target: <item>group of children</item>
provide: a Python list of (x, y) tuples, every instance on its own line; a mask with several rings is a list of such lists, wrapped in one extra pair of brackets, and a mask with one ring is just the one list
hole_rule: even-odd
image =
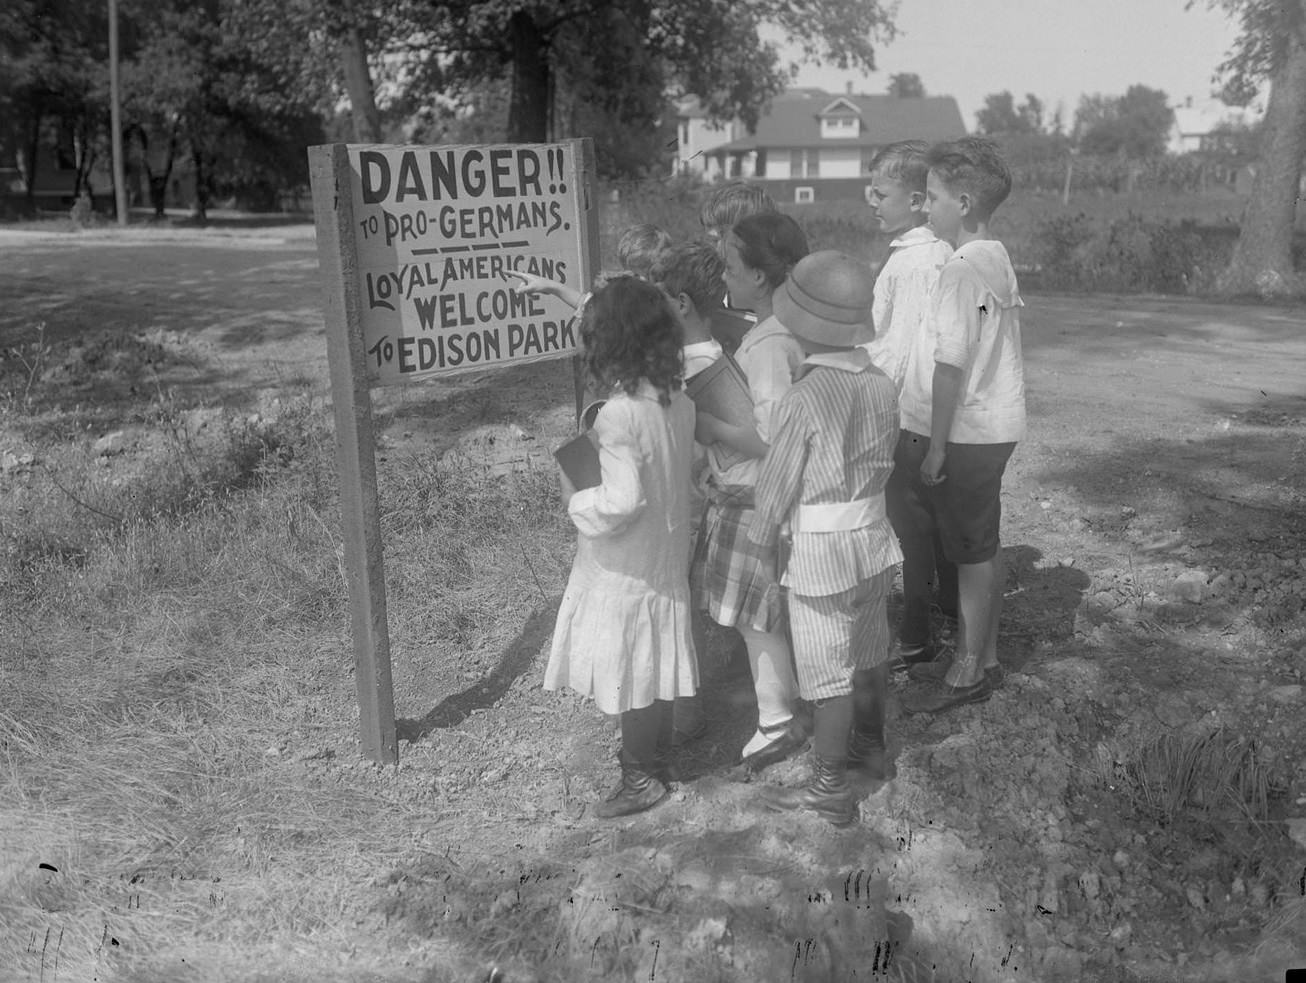
[[(706, 241), (674, 244), (649, 226), (629, 231), (618, 250), (631, 275), (612, 278), (586, 298), (560, 294), (580, 308), (586, 370), (606, 399), (593, 425), (603, 480), (579, 491), (563, 475), (562, 493), (579, 534), (577, 554), (557, 618), (545, 688), (572, 687), (621, 720), (621, 783), (594, 811), (605, 818), (653, 807), (677, 778), (672, 747), (701, 731), (694, 610), (742, 635), (756, 692), (759, 722), (740, 757), (756, 770), (813, 744), (811, 778), (801, 788), (764, 788), (763, 801), (773, 809), (810, 809), (838, 826), (854, 821), (857, 805), (848, 773), (886, 779), (885, 708), (893, 646), (886, 600), (901, 561), (904, 602), (894, 661), (923, 683), (902, 698), (905, 712), (936, 712), (987, 699), (1001, 679), (996, 647), (1002, 588), (999, 533), (1001, 477), (1025, 423), (1016, 280), (1005, 250), (989, 233), (988, 221), (1010, 190), (1010, 173), (991, 142), (971, 137), (932, 148), (912, 141), (883, 149), (872, 165), (870, 202), (893, 251), (876, 278), (868, 266), (836, 251), (810, 252), (801, 228), (754, 185), (726, 184), (703, 207)], [(752, 421), (717, 419), (688, 399), (684, 383), (722, 357), (732, 357), (745, 378), (753, 406)], [(955, 656), (944, 653), (931, 636), (931, 603), (959, 618)], [(523, 276), (525, 290), (556, 290), (556, 285)], [(810, 722), (795, 715), (800, 697), (812, 706)]]

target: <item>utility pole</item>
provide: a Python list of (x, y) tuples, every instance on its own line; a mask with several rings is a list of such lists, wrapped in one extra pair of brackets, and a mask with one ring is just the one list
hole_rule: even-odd
[(112, 166), (117, 224), (125, 227), (128, 223), (127, 200), (121, 122), (119, 76), (117, 0), (108, 0), (110, 91)]

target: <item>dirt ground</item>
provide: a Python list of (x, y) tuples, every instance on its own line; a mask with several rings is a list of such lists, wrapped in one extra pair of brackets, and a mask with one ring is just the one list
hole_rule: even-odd
[[(358, 760), (356, 734), (342, 726), (294, 759), (304, 781), (364, 783), (423, 810), (423, 856), (362, 886), (398, 931), (453, 939), (473, 964), (508, 981), (560, 979), (561, 967), (587, 966), (593, 980), (1281, 980), (1288, 968), (1306, 968), (1306, 551), (1306, 319), (1300, 309), (1226, 306), (1174, 298), (1030, 295), (1022, 316), (1031, 430), (1009, 467), (1004, 500), (1005, 603), (1000, 648), (1007, 681), (990, 701), (933, 718), (892, 715), (890, 739), (897, 777), (863, 789), (860, 822), (838, 831), (814, 817), (765, 814), (756, 807), (756, 787), (732, 769), (755, 713), (728, 632), (712, 633), (704, 692), (717, 726), (684, 756), (685, 780), (658, 809), (621, 822), (598, 822), (585, 810), (614, 780), (615, 727), (581, 699), (541, 691), (542, 659), (562, 583), (548, 582), (539, 608), (521, 612), (517, 641), (499, 652), (466, 652), (447, 640), (394, 639), (401, 768), (379, 769)], [(288, 392), (328, 393), (311, 229), (245, 234), (29, 236), (0, 232), (0, 349), (32, 351), (43, 320), (44, 372), (65, 379), (88, 434), (142, 427), (135, 405), (146, 387), (173, 388), (182, 400), (258, 411)], [(567, 432), (571, 411), (570, 366), (560, 362), (375, 393), (382, 453), (457, 452), (492, 475), (542, 461)], [(179, 352), (153, 372), (89, 372), (118, 352), (138, 367), (155, 349)], [(807, 767), (802, 759), (769, 768), (760, 781), (800, 783)], [(0, 432), (0, 456), (28, 453), (20, 434)], [(412, 979), (453, 980), (441, 967), (414, 966)]]

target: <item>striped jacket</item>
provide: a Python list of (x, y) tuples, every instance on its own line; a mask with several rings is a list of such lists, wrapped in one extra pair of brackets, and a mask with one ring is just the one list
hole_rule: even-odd
[(844, 352), (813, 354), (799, 368), (798, 380), (780, 401), (770, 450), (762, 464), (756, 491), (756, 513), (749, 531), (749, 540), (764, 547), (776, 547), (785, 523), (794, 525), (792, 552), (780, 582), (797, 594), (823, 596), (845, 591), (902, 561), (899, 546), (884, 511), (884, 489), (892, 468), (899, 426), (895, 383), (872, 364), (864, 348)]

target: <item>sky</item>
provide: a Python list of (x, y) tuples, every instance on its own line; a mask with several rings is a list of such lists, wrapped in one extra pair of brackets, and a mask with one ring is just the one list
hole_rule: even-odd
[(870, 75), (827, 68), (803, 67), (795, 84), (843, 92), (851, 80), (854, 92), (885, 93), (890, 75), (908, 71), (920, 76), (929, 95), (952, 95), (957, 100), (968, 128), (974, 130), (975, 114), (988, 94), (1010, 90), (1019, 105), (1030, 92), (1043, 99), (1047, 119), (1061, 102), (1068, 127), (1082, 94), (1121, 95), (1133, 83), (1167, 92), (1172, 106), (1191, 96), (1196, 104), (1208, 101), (1213, 90), (1212, 76), (1237, 35), (1236, 23), (1199, 0), (1186, 10), (1186, 0), (900, 0), (896, 22), (898, 37), (876, 50), (877, 71)]

